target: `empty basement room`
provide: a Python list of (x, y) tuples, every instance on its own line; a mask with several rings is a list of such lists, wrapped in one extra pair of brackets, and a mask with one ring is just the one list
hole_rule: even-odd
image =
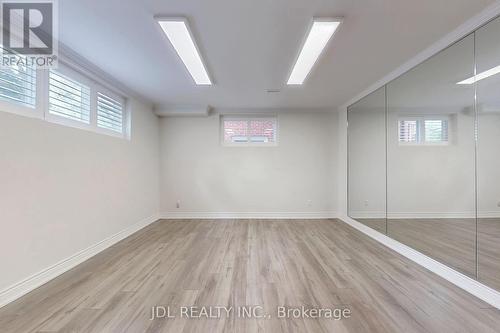
[(329, 0), (210, 0), (0, 0), (0, 43), (0, 333), (287, 332), (500, 332), (500, 1), (490, 0)]

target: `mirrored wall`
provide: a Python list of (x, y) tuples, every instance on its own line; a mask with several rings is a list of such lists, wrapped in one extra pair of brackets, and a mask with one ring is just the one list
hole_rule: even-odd
[(380, 232), (387, 233), (386, 216), (386, 101), (385, 86), (350, 107), (348, 111), (348, 119), (349, 129), (348, 134), (349, 156), (349, 187), (348, 191), (350, 216)]
[(350, 217), (500, 291), (500, 36), (500, 18), (497, 18), (348, 108), (348, 208)]

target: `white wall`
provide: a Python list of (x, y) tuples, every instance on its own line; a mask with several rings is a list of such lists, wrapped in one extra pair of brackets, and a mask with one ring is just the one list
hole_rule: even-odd
[[(286, 216), (290, 217), (331, 215), (337, 208), (337, 147), (337, 113), (314, 113), (306, 110), (300, 113), (283, 111), (279, 113), (279, 145), (275, 147), (225, 147), (220, 144), (220, 116), (216, 114), (206, 117), (169, 117), (161, 119), (161, 210), (164, 216), (194, 217), (229, 216)], [(176, 208), (177, 199), (181, 201), (180, 209)]]
[(385, 216), (386, 204), (386, 148), (385, 143), (386, 139), (385, 134), (385, 108), (380, 111), (374, 109), (370, 109), (365, 111), (361, 110), (357, 112), (350, 111), (349, 116), (349, 189), (349, 202), (350, 216), (354, 218)]
[(348, 144), (347, 139), (348, 135), (347, 120), (348, 122), (347, 113), (347, 107), (343, 106), (338, 108), (337, 112), (338, 116), (338, 151), (337, 188), (337, 204), (339, 216), (348, 215), (348, 198), (347, 200), (348, 192)]
[(478, 202), (478, 213), (479, 217), (500, 217), (500, 157), (498, 148), (500, 144), (500, 113), (486, 114), (482, 113), (478, 119), (478, 153), (477, 174), (478, 182), (477, 186)]
[(349, 132), (348, 140), (349, 144), (349, 206), (350, 216), (355, 218), (370, 217), (384, 217), (386, 208), (386, 138), (385, 89), (379, 89), (351, 107), (348, 114)]
[(88, 131), (63, 126), (0, 111), (0, 291), (137, 223), (158, 213), (159, 176), (159, 136), (158, 119), (148, 106), (131, 99), (132, 121), (132, 135), (130, 141)]

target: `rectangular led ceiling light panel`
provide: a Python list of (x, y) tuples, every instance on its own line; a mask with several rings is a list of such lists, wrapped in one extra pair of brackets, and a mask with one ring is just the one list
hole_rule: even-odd
[(341, 19), (337, 18), (335, 19), (314, 19), (307, 37), (287, 83), (289, 85), (302, 85), (327, 44), (341, 23)]
[(190, 31), (187, 20), (184, 18), (156, 18), (159, 24), (179, 56), (197, 85), (211, 85), (212, 83), (205, 67), (198, 49), (195, 44), (194, 39)]
[(477, 75), (462, 81), (461, 81), (456, 84), (463, 85), (468, 85), (473, 84), (478, 81), (485, 79), (489, 77), (500, 73), (500, 66), (496, 66), (496, 67), (478, 74)]

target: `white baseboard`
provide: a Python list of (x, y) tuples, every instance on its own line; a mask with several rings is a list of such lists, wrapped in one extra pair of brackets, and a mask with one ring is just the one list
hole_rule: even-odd
[(348, 214), (353, 218), (366, 219), (375, 219), (377, 218), (382, 219), (387, 217), (386, 212), (382, 211), (352, 211)]
[(338, 214), (335, 212), (161, 212), (161, 219), (322, 219), (337, 218)]
[(484, 212), (478, 212), (478, 218), (500, 218), (500, 212), (496, 211), (486, 212), (486, 211)]
[(160, 219), (157, 213), (99, 242), (39, 272), (1, 291), (0, 292), (0, 308), (35, 289), (64, 273), (97, 254), (154, 222)]
[(390, 219), (472, 219), (476, 218), (475, 212), (469, 212), (396, 212), (388, 213), (387, 216)]
[[(387, 213), (379, 211), (354, 211), (349, 214), (350, 218), (369, 219), (381, 218), (396, 219), (446, 219), (469, 218), (476, 218), (475, 212), (406, 212), (393, 212)], [(483, 212), (478, 212), (478, 218), (500, 218), (500, 212), (492, 211), (485, 211)]]
[(371, 228), (354, 220), (344, 214), (340, 219), (344, 222), (374, 239), (393, 250), (413, 261), (452, 283), (494, 307), (500, 310), (500, 292), (493, 289), (433, 259), (383, 234), (378, 232)]

